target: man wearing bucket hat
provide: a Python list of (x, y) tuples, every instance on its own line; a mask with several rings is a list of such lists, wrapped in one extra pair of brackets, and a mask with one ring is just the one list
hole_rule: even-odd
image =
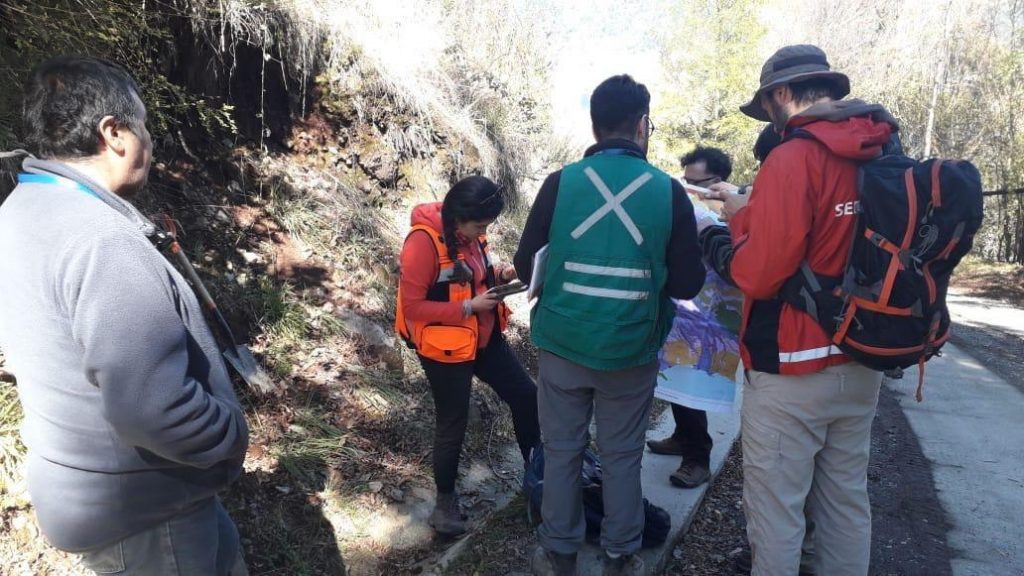
[[(748, 200), (728, 193), (733, 254), (727, 271), (745, 295), (741, 336), (741, 355), (748, 370), (742, 412), (742, 442), (744, 458), (744, 502), (755, 575), (783, 576), (798, 573), (805, 527), (804, 506), (816, 526), (816, 573), (843, 576), (868, 574), (870, 552), (870, 512), (866, 484), (871, 424), (874, 414), (882, 375), (850, 360), (836, 348), (814, 319), (776, 298), (784, 282), (796, 273), (805, 260), (817, 274), (839, 275), (844, 268), (856, 220), (858, 164), (879, 155), (899, 130), (893, 117), (880, 106), (843, 98), (851, 91), (846, 75), (832, 70), (824, 52), (816, 46), (798, 45), (781, 48), (763, 65), (759, 87), (750, 102), (740, 108), (748, 116), (771, 123), (784, 140), (761, 165)], [(724, 182), (715, 188), (729, 189)]]

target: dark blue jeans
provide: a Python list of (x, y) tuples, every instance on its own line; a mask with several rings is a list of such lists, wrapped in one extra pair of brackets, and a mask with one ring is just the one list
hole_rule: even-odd
[(83, 565), (100, 575), (113, 574), (125, 576), (249, 576), (242, 554), (237, 528), (217, 498), (211, 498), (208, 502), (196, 509), (165, 521), (141, 533), (129, 537), (106, 548), (81, 554)]
[(452, 493), (455, 489), (460, 455), (467, 425), (472, 379), (474, 375), (491, 387), (510, 408), (518, 444), (525, 461), (534, 447), (540, 443), (540, 431), (537, 413), (537, 388), (499, 331), (495, 331), (486, 348), (479, 350), (475, 361), (452, 364), (441, 363), (419, 356), (420, 361), (431, 387), (436, 411), (436, 425), (433, 458), (435, 481), (439, 493)]

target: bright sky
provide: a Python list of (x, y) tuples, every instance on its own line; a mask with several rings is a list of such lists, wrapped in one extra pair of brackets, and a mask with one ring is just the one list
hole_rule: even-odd
[(584, 146), (591, 142), (589, 110), (589, 97), (594, 88), (603, 80), (612, 75), (627, 73), (650, 87), (660, 81), (660, 66), (651, 26), (656, 25), (657, 0), (596, 0), (586, 3), (561, 0), (557, 3), (562, 13), (560, 28), (565, 34), (557, 41), (553, 81), (553, 122), (556, 133), (563, 134)]

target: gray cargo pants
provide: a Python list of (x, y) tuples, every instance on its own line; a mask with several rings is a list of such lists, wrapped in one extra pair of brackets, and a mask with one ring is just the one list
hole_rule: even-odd
[(641, 476), (641, 461), (658, 369), (658, 362), (626, 370), (614, 371), (593, 370), (542, 350), (539, 357), (538, 408), (545, 453), (545, 465), (540, 544), (547, 550), (564, 554), (578, 552), (585, 540), (585, 526), (580, 481), (583, 455), (589, 439), (589, 425), (593, 415), (596, 419), (597, 441), (603, 467), (603, 497), (605, 514), (602, 526), (601, 546), (608, 552), (631, 555), (640, 549), (645, 517), (642, 501)]

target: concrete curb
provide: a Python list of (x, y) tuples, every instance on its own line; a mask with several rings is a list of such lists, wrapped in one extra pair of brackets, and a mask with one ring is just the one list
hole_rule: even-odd
[[(645, 497), (654, 504), (664, 508), (672, 517), (672, 527), (668, 538), (663, 546), (642, 551), (641, 556), (646, 564), (646, 574), (653, 575), (662, 573), (672, 557), (673, 551), (688, 529), (701, 503), (710, 483), (688, 490), (675, 487), (670, 484), (669, 477), (679, 466), (681, 458), (674, 456), (663, 456), (646, 452), (643, 459), (642, 482)], [(732, 414), (708, 413), (709, 431), (714, 443), (710, 463), (713, 482), (723, 467), (738, 434), (740, 419), (738, 413)], [(601, 557), (604, 553), (595, 546), (585, 545), (578, 556), (578, 575), (583, 576), (599, 576), (602, 571)], [(670, 409), (665, 411), (648, 433), (648, 439), (658, 439), (671, 435), (674, 429), (674, 420)]]
[[(642, 551), (641, 555), (646, 565), (646, 574), (653, 575), (662, 573), (672, 558), (673, 551), (688, 529), (711, 483), (689, 490), (677, 488), (671, 485), (668, 478), (679, 466), (681, 458), (674, 456), (663, 456), (646, 452), (643, 459), (642, 480), (644, 495), (651, 502), (665, 509), (671, 515), (672, 527), (668, 538), (663, 546)], [(714, 443), (710, 461), (712, 483), (720, 472), (739, 433), (740, 418), (738, 413), (723, 414), (708, 413), (709, 431)], [(486, 521), (478, 525), (468, 534), (453, 544), (437, 559), (422, 564), (424, 576), (443, 574), (461, 556), (481, 530), (487, 528)], [(578, 555), (578, 575), (583, 576), (596, 576), (602, 573), (602, 550), (595, 546), (585, 545)], [(655, 425), (648, 430), (647, 439), (662, 438), (671, 435), (675, 425), (671, 410), (665, 410)], [(511, 567), (511, 574), (529, 574), (528, 558), (522, 567)], [(500, 506), (492, 514), (504, 507)]]

